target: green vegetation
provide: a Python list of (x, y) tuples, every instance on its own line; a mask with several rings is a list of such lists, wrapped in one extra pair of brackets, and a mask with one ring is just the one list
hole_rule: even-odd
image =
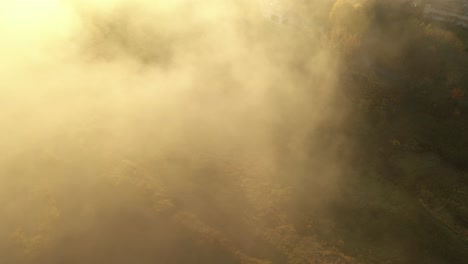
[[(375, 11), (370, 27), (349, 50), (348, 42), (341, 49), (351, 63), (342, 73), (351, 77), (344, 80), (343, 85), (352, 86), (348, 94), (356, 111), (352, 122), (358, 122), (361, 131), (356, 134), (367, 148), (375, 153), (375, 162), (365, 161), (370, 164), (378, 164), (374, 173), (362, 175), (347, 200), (346, 206), (340, 205), (339, 213), (343, 212), (343, 206), (355, 215), (348, 220), (342, 221), (343, 233), (350, 237), (342, 239), (361, 244), (351, 246), (354, 255), (370, 251), (375, 260), (367, 259), (365, 263), (393, 259), (390, 263), (463, 263), (468, 255), (467, 203), (468, 133), (468, 99), (465, 94), (468, 86), (468, 55), (464, 50), (466, 30), (443, 27), (420, 19), (415, 12), (406, 12), (397, 6), (391, 6), (381, 1), (366, 1)], [(392, 259), (391, 250), (404, 250), (415, 245), (421, 245), (410, 252), (395, 252)], [(402, 247), (391, 244), (401, 235), (401, 243), (409, 243)], [(360, 235), (344, 230), (357, 229), (364, 227)], [(351, 201), (364, 194), (364, 202)], [(371, 191), (380, 189), (375, 196), (367, 198)], [(355, 31), (349, 29), (349, 35), (354, 35)], [(359, 63), (362, 56), (366, 56), (365, 61)], [(391, 199), (399, 200), (392, 204)], [(380, 204), (376, 209), (373, 203)], [(388, 193), (389, 188), (395, 191)]]

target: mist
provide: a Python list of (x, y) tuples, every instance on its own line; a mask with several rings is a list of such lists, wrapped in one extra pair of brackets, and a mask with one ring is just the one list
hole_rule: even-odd
[[(250, 217), (264, 217), (286, 200), (287, 188), (278, 187), (276, 181), (289, 182), (292, 174), (304, 173), (303, 160), (311, 140), (316, 141), (310, 135), (318, 126), (339, 124), (343, 108), (335, 96), (336, 61), (326, 48), (308, 49), (319, 41), (292, 30), (279, 29), (263, 17), (258, 3), (226, 1), (170, 1), (50, 1), (19, 1), (2, 3), (1, 33), (7, 39), (1, 46), (2, 59), (1, 82), (2, 125), (1, 190), (3, 263), (74, 263), (185, 262), (180, 255), (206, 255), (219, 253), (179, 253), (186, 247), (193, 251), (190, 239), (205, 240), (206, 233), (197, 234), (197, 223), (218, 233), (213, 239), (225, 240), (224, 235), (249, 244), (249, 229), (264, 221)], [(342, 161), (337, 156), (341, 140), (337, 140), (329, 153), (321, 151), (313, 177), (326, 189), (317, 188), (317, 200), (326, 199), (339, 179)], [(220, 242), (220, 251), (227, 251), (231, 261), (252, 261), (247, 252), (229, 248), (237, 242)]]
[[(325, 27), (323, 11), (289, 24), (273, 22), (266, 1), (240, 1), (58, 0), (30, 1), (0, 1), (0, 58), (0, 147), (0, 262), (5, 264), (30, 263), (359, 263), (356, 259), (341, 249), (340, 228), (333, 218), (346, 216), (345, 209), (337, 214), (339, 201), (351, 199), (350, 185), (360, 182), (353, 176), (374, 170), (373, 165), (365, 166), (373, 158), (354, 131), (360, 129), (350, 106), (349, 87), (342, 81), (344, 53), (337, 49), (335, 41), (321, 33)], [(383, 189), (376, 182), (376, 186), (364, 199), (372, 200), (374, 195), (389, 195), (388, 204), (398, 204), (400, 200), (391, 196), (398, 191)], [(299, 0), (273, 12), (292, 12), (301, 17)], [(314, 1), (313, 10), (329, 10), (334, 1)], [(360, 18), (345, 17), (363, 27), (368, 23)], [(322, 242), (332, 235), (336, 236), (334, 244)], [(304, 225), (302, 214), (313, 221)], [(398, 253), (403, 256), (412, 255), (409, 251)], [(300, 230), (299, 226), (307, 226), (308, 231)]]

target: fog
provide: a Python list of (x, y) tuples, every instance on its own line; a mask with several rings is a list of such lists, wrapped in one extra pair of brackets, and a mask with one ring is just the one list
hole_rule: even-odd
[(340, 58), (319, 34), (321, 26), (282, 25), (271, 21), (260, 1), (122, 0), (78, 0), (8, 1), (0, 1), (0, 58), (0, 147), (0, 263), (238, 263), (282, 263), (290, 248), (320, 250), (321, 246), (310, 237), (301, 238), (293, 227), (295, 203), (289, 200), (296, 187), (307, 183), (308, 194), (303, 197), (305, 203), (324, 208), (333, 200), (345, 174), (352, 170), (351, 158), (358, 145), (347, 134), (347, 103), (337, 79), (340, 73)]

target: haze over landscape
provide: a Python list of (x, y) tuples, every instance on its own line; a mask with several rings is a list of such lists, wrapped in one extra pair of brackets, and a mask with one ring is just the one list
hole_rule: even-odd
[(129, 263), (464, 263), (468, 257), (468, 100), (465, 93), (468, 86), (468, 30), (425, 18), (422, 6), (406, 1), (356, 0), (275, 1), (109, 0), (0, 0), (0, 127), (0, 264)]

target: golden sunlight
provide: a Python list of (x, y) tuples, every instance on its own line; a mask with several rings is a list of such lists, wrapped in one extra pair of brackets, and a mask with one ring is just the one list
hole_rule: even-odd
[(29, 25), (43, 22), (45, 20), (50, 20), (51, 17), (56, 17), (60, 12), (63, 5), (60, 0), (38, 0), (34, 1), (28, 0), (18, 0), (14, 1), (2, 1), (0, 11), (3, 19), (10, 21), (15, 21), (15, 26), (22, 25)]

